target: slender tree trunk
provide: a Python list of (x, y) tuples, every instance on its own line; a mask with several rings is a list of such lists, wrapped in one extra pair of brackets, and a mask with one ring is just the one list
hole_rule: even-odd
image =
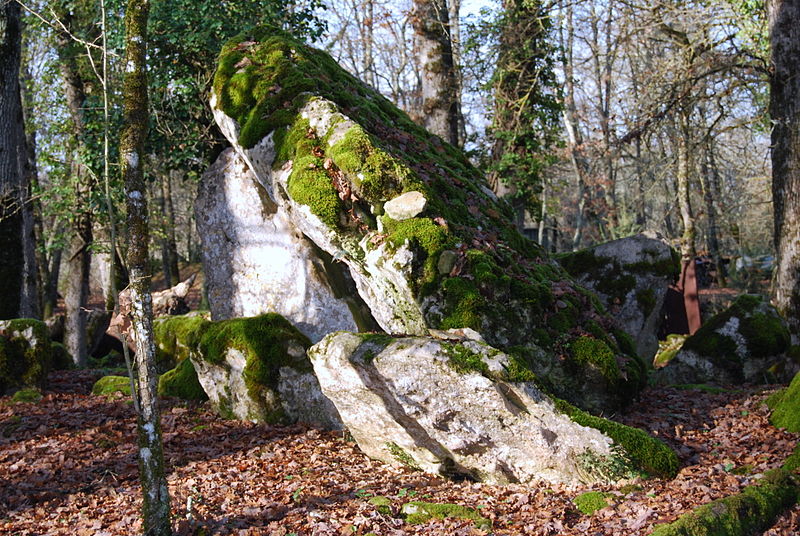
[(800, 3), (787, 0), (770, 0), (769, 13), (772, 73), (770, 84), (770, 113), (773, 123), (772, 140), (772, 187), (774, 211), (774, 232), (777, 261), (772, 284), (772, 296), (774, 304), (788, 322), (796, 342), (800, 335)]
[(725, 268), (722, 262), (722, 258), (719, 241), (719, 228), (717, 220), (716, 201), (718, 193), (715, 189), (715, 184), (719, 182), (714, 178), (718, 172), (714, 155), (713, 143), (711, 139), (707, 139), (705, 145), (705, 157), (700, 174), (701, 186), (708, 223), (707, 238), (709, 254), (712, 258), (716, 266), (718, 282), (724, 286), (725, 276)]
[(448, 0), (448, 9), (450, 36), (456, 84), (456, 94), (459, 104), (457, 109), (458, 119), (458, 147), (463, 147), (466, 140), (466, 124), (465, 119), (461, 105), (462, 100), (463, 88), (462, 51), (462, 46), (460, 26), (460, 22), (461, 0)]
[(148, 104), (146, 62), (146, 47), (149, 0), (129, 0), (125, 16), (126, 42), (125, 73), (123, 90), (124, 106), (124, 121), (120, 142), (120, 162), (126, 197), (128, 237), (128, 262), (130, 273), (131, 320), (136, 342), (136, 383), (137, 387), (139, 464), (143, 496), (143, 533), (147, 536), (171, 535), (169, 496), (165, 472), (162, 439), (156, 392), (157, 380), (152, 323), (153, 319), (148, 250), (149, 232), (148, 228), (146, 191), (142, 167), (145, 160), (144, 147), (148, 123)]
[(176, 238), (176, 223), (173, 199), (172, 196), (172, 172), (167, 172), (164, 176), (161, 183), (162, 191), (162, 195), (164, 202), (164, 215), (165, 227), (164, 231), (167, 254), (167, 270), (170, 280), (175, 283), (168, 284), (166, 288), (170, 288), (172, 285), (180, 282), (179, 263), (178, 252)]
[(451, 144), (458, 146), (459, 134), (460, 99), (457, 93), (458, 83), (453, 58), (448, 8), (445, 0), (413, 0), (412, 24), (417, 37), (417, 52), (422, 65), (422, 117), (424, 126), (431, 132), (438, 135)]
[(694, 260), (696, 253), (696, 226), (690, 198), (691, 159), (690, 154), (690, 136), (687, 113), (683, 112), (680, 118), (680, 127), (677, 133), (677, 165), (676, 176), (678, 201), (683, 227), (683, 231), (680, 242), (681, 256), (684, 263)]

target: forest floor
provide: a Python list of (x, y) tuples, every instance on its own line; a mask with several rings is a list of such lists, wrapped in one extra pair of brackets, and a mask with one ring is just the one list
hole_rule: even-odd
[[(220, 419), (205, 405), (191, 405), (175, 400), (163, 400), (162, 419), (175, 530), (179, 534), (355, 535), (446, 534), (488, 534), (468, 520), (446, 519), (412, 526), (396, 515), (403, 503), (415, 500), (457, 504), (474, 508), (493, 523), (492, 534), (571, 535), (647, 535), (657, 523), (669, 522), (696, 506), (740, 491), (766, 470), (778, 466), (790, 455), (799, 437), (770, 427), (763, 401), (769, 390), (757, 387), (716, 393), (668, 388), (648, 389), (620, 420), (646, 429), (676, 449), (683, 465), (676, 479), (643, 481), (622, 490), (612, 487), (569, 488), (546, 483), (502, 486), (452, 481), (371, 461), (341, 433), (321, 432), (301, 426), (270, 426)], [(134, 416), (129, 398), (94, 396), (88, 393), (100, 373), (92, 371), (55, 372), (43, 399), (37, 403), (12, 403), (9, 397), (0, 398), (0, 534), (94, 536), (139, 534), (140, 490), (138, 486)], [(608, 506), (590, 515), (580, 514), (572, 499), (590, 489), (612, 492)], [(774, 536), (800, 533), (800, 506), (785, 513), (765, 535)], [(390, 498), (392, 514), (381, 513), (369, 500), (376, 495)]]

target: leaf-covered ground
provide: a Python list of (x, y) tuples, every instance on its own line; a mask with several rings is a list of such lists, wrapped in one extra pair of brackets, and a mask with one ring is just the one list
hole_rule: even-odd
[[(693, 507), (740, 490), (766, 470), (780, 465), (793, 450), (798, 437), (769, 427), (763, 389), (709, 393), (700, 390), (649, 389), (621, 420), (649, 430), (678, 450), (683, 466), (676, 480), (649, 481), (625, 488), (597, 487), (593, 489), (611, 492), (608, 506), (591, 515), (580, 514), (571, 499), (591, 488), (573, 489), (548, 484), (496, 486), (446, 480), (385, 465), (369, 459), (341, 433), (314, 431), (301, 426), (280, 427), (222, 420), (204, 406), (189, 406), (173, 399), (163, 403), (163, 423), (175, 528), (179, 534), (363, 535), (426, 534), (486, 534), (467, 520), (449, 519), (411, 526), (395, 515), (380, 513), (368, 500), (377, 494), (391, 499), (393, 514), (407, 501), (421, 500), (474, 507), (493, 522), (493, 534), (572, 535), (647, 535), (655, 524), (671, 521)], [(125, 535), (138, 533), (139, 493), (134, 443), (134, 418), (129, 400), (87, 394), (98, 375), (88, 370), (55, 373), (45, 397), (38, 403), (12, 403), (8, 397), (0, 399), (0, 534), (41, 535)], [(800, 509), (795, 505), (766, 534), (774, 536), (800, 533)]]

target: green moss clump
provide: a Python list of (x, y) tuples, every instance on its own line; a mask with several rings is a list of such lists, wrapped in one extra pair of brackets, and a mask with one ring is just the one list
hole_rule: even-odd
[(45, 389), (47, 376), (52, 367), (52, 349), (47, 326), (41, 321), (34, 319), (13, 319), (1, 322), (3, 334), (0, 334), (0, 394), (12, 392), (22, 388), (28, 388)]
[(340, 220), (339, 214), (343, 207), (342, 203), (327, 173), (322, 167), (323, 163), (321, 159), (312, 155), (295, 160), (287, 185), (289, 195), (297, 202), (308, 206), (313, 214), (329, 227), (335, 228), (339, 226)]
[(392, 456), (405, 467), (415, 471), (421, 471), (421, 469), (412, 456), (407, 453), (402, 447), (393, 442), (386, 443), (386, 447)]
[(652, 532), (652, 536), (742, 536), (759, 533), (772, 525), (780, 513), (797, 501), (798, 487), (796, 480), (785, 469), (776, 469), (766, 473), (758, 483), (746, 487), (742, 493), (723, 498), (697, 508), (679, 518), (671, 524), (659, 526)]
[(591, 515), (596, 511), (609, 506), (609, 498), (613, 497), (614, 494), (596, 491), (591, 491), (582, 494), (574, 498), (573, 501), (577, 509), (586, 515)]
[(795, 433), (800, 432), (800, 372), (793, 379), (788, 388), (785, 389), (768, 398), (767, 403), (773, 411), (770, 416), (770, 421), (775, 427), (784, 428), (791, 432)]
[(441, 284), (445, 302), (450, 313), (441, 321), (440, 329), (447, 329), (465, 327), (469, 327), (477, 330), (481, 330), (481, 309), (485, 305), (485, 301), (478, 289), (472, 281), (462, 278), (445, 278)]
[(769, 315), (764, 313), (756, 312), (740, 324), (739, 331), (745, 337), (749, 353), (755, 357), (769, 357), (779, 355), (789, 350), (791, 339), (788, 329), (777, 315)]
[(208, 398), (200, 383), (195, 369), (190, 359), (184, 359), (173, 369), (165, 373), (159, 378), (158, 387), (158, 396), (165, 396), (174, 397), (186, 400), (207, 400)]
[(414, 250), (424, 253), (419, 257), (423, 264), (422, 269), (422, 279), (415, 284), (420, 291), (425, 285), (433, 283), (438, 275), (437, 263), (441, 252), (452, 246), (454, 240), (447, 230), (429, 218), (416, 217), (401, 221), (395, 221), (385, 216), (382, 221), (385, 229), (388, 234), (388, 240), (394, 247), (400, 247), (407, 242)]
[(652, 437), (642, 430), (588, 414), (576, 408), (565, 401), (553, 398), (558, 410), (570, 417), (571, 420), (581, 425), (597, 429), (611, 438), (615, 443), (623, 448), (626, 454), (637, 468), (652, 475), (665, 478), (673, 478), (677, 473), (679, 466), (678, 458), (674, 451), (661, 441)]
[(460, 373), (467, 373), (474, 372), (488, 377), (490, 373), (488, 366), (483, 360), (482, 355), (474, 352), (461, 344), (445, 344), (444, 347), (449, 359), (448, 362), (453, 369)]
[(38, 403), (42, 398), (41, 392), (35, 389), (23, 389), (18, 391), (13, 395), (11, 399), (13, 403)]
[[(293, 344), (304, 350), (311, 346), (311, 342), (283, 317), (273, 312), (255, 317), (240, 318), (208, 323), (202, 331), (198, 345), (199, 353), (202, 357), (212, 363), (222, 363), (225, 358), (225, 352), (232, 348), (244, 353), (246, 361), (243, 376), (250, 397), (255, 400), (266, 400), (265, 390), (273, 391), (277, 389), (280, 367), (287, 366), (302, 372), (309, 372), (313, 369), (304, 352), (293, 356), (289, 349)], [(267, 422), (277, 422), (283, 419), (283, 408), (277, 407), (266, 418)]]
[(392, 515), (392, 505), (391, 501), (388, 497), (382, 496), (374, 496), (369, 498), (368, 502), (374, 506), (375, 506), (377, 511), (382, 514), (388, 516)]
[(404, 515), (406, 522), (410, 524), (419, 524), (427, 522), (432, 519), (437, 519), (441, 520), (449, 518), (472, 520), (477, 528), (483, 530), (491, 530), (491, 521), (481, 516), (476, 509), (454, 504), (442, 504), (419, 501), (412, 501), (404, 505), (401, 511)]
[(92, 389), (92, 395), (111, 395), (118, 392), (128, 396), (131, 396), (130, 378), (122, 376), (104, 376), (95, 383)]
[(642, 289), (636, 292), (636, 296), (637, 302), (641, 308), (645, 317), (649, 317), (656, 305), (656, 300), (654, 291), (651, 287), (646, 289)]
[(156, 349), (156, 367), (159, 372), (165, 372), (173, 368), (180, 362), (188, 358), (192, 349), (196, 348), (204, 328), (210, 322), (202, 316), (196, 315), (184, 315), (180, 316), (173, 316), (156, 319), (153, 324), (154, 338)]
[(587, 336), (582, 336), (572, 342), (570, 349), (573, 360), (581, 366), (590, 365), (595, 367), (600, 371), (604, 378), (612, 384), (616, 383), (620, 377), (620, 370), (616, 360), (615, 354), (609, 346), (603, 341)]

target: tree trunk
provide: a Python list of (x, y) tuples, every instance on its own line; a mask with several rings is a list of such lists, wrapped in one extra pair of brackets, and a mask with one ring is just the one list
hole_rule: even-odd
[(705, 157), (700, 175), (701, 185), (708, 224), (707, 237), (708, 248), (709, 254), (715, 263), (718, 283), (723, 286), (726, 274), (722, 259), (719, 242), (719, 228), (717, 220), (716, 200), (719, 194), (715, 187), (719, 180), (715, 177), (718, 173), (714, 152), (713, 143), (711, 139), (707, 139), (705, 146)]
[(137, 388), (139, 464), (143, 496), (143, 533), (147, 536), (171, 535), (169, 497), (164, 465), (163, 446), (157, 400), (157, 376), (155, 364), (155, 347), (153, 339), (153, 319), (148, 248), (149, 236), (146, 193), (142, 167), (144, 160), (144, 146), (148, 123), (148, 103), (146, 65), (146, 47), (149, 0), (129, 0), (125, 14), (126, 44), (125, 73), (123, 86), (124, 120), (120, 142), (120, 165), (125, 186), (128, 235), (128, 262), (130, 273), (131, 319), (136, 345), (135, 371)]
[(180, 282), (179, 261), (175, 230), (176, 224), (174, 205), (172, 195), (172, 173), (168, 171), (164, 176), (161, 183), (163, 200), (164, 200), (165, 243), (167, 254), (167, 271), (169, 275), (170, 283), (165, 286), (169, 289), (172, 285)]
[(21, 52), (21, 27), (20, 4), (13, 2), (0, 2), (0, 296), (0, 319), (39, 316), (38, 297), (36, 286), (37, 273), (34, 252), (34, 222), (27, 168), (27, 155), (19, 79)]
[(681, 256), (684, 263), (691, 261), (696, 257), (696, 226), (690, 198), (690, 180), (691, 174), (690, 151), (690, 136), (687, 113), (683, 112), (679, 118), (680, 124), (677, 134), (677, 166), (676, 175), (678, 202), (683, 228), (680, 244)]
[(86, 325), (91, 257), (90, 247), (93, 240), (93, 213), (87, 202), (94, 187), (94, 181), (84, 161), (87, 151), (84, 146), (86, 89), (85, 81), (81, 75), (77, 59), (81, 51), (69, 33), (73, 29), (73, 15), (66, 3), (59, 3), (56, 7), (56, 12), (64, 28), (56, 34), (60, 73), (62, 78), (68, 111), (72, 125), (71, 150), (76, 153), (71, 158), (70, 170), (73, 184), (73, 213), (71, 229), (72, 236), (67, 261), (67, 286), (65, 296), (66, 318), (64, 343), (77, 366), (84, 367), (88, 361)]
[(774, 232), (777, 261), (773, 278), (772, 293), (773, 303), (786, 319), (796, 341), (800, 334), (800, 3), (784, 0), (772, 0), (769, 4), (769, 11), (772, 75), (770, 81), (770, 113), (773, 124), (772, 137), (772, 187), (774, 211)]
[(450, 29), (448, 7), (445, 0), (413, 0), (412, 25), (416, 35), (417, 54), (422, 63), (422, 117), (424, 125), (429, 131), (458, 147), (459, 135), (460, 99), (457, 93), (458, 83), (454, 65)]

